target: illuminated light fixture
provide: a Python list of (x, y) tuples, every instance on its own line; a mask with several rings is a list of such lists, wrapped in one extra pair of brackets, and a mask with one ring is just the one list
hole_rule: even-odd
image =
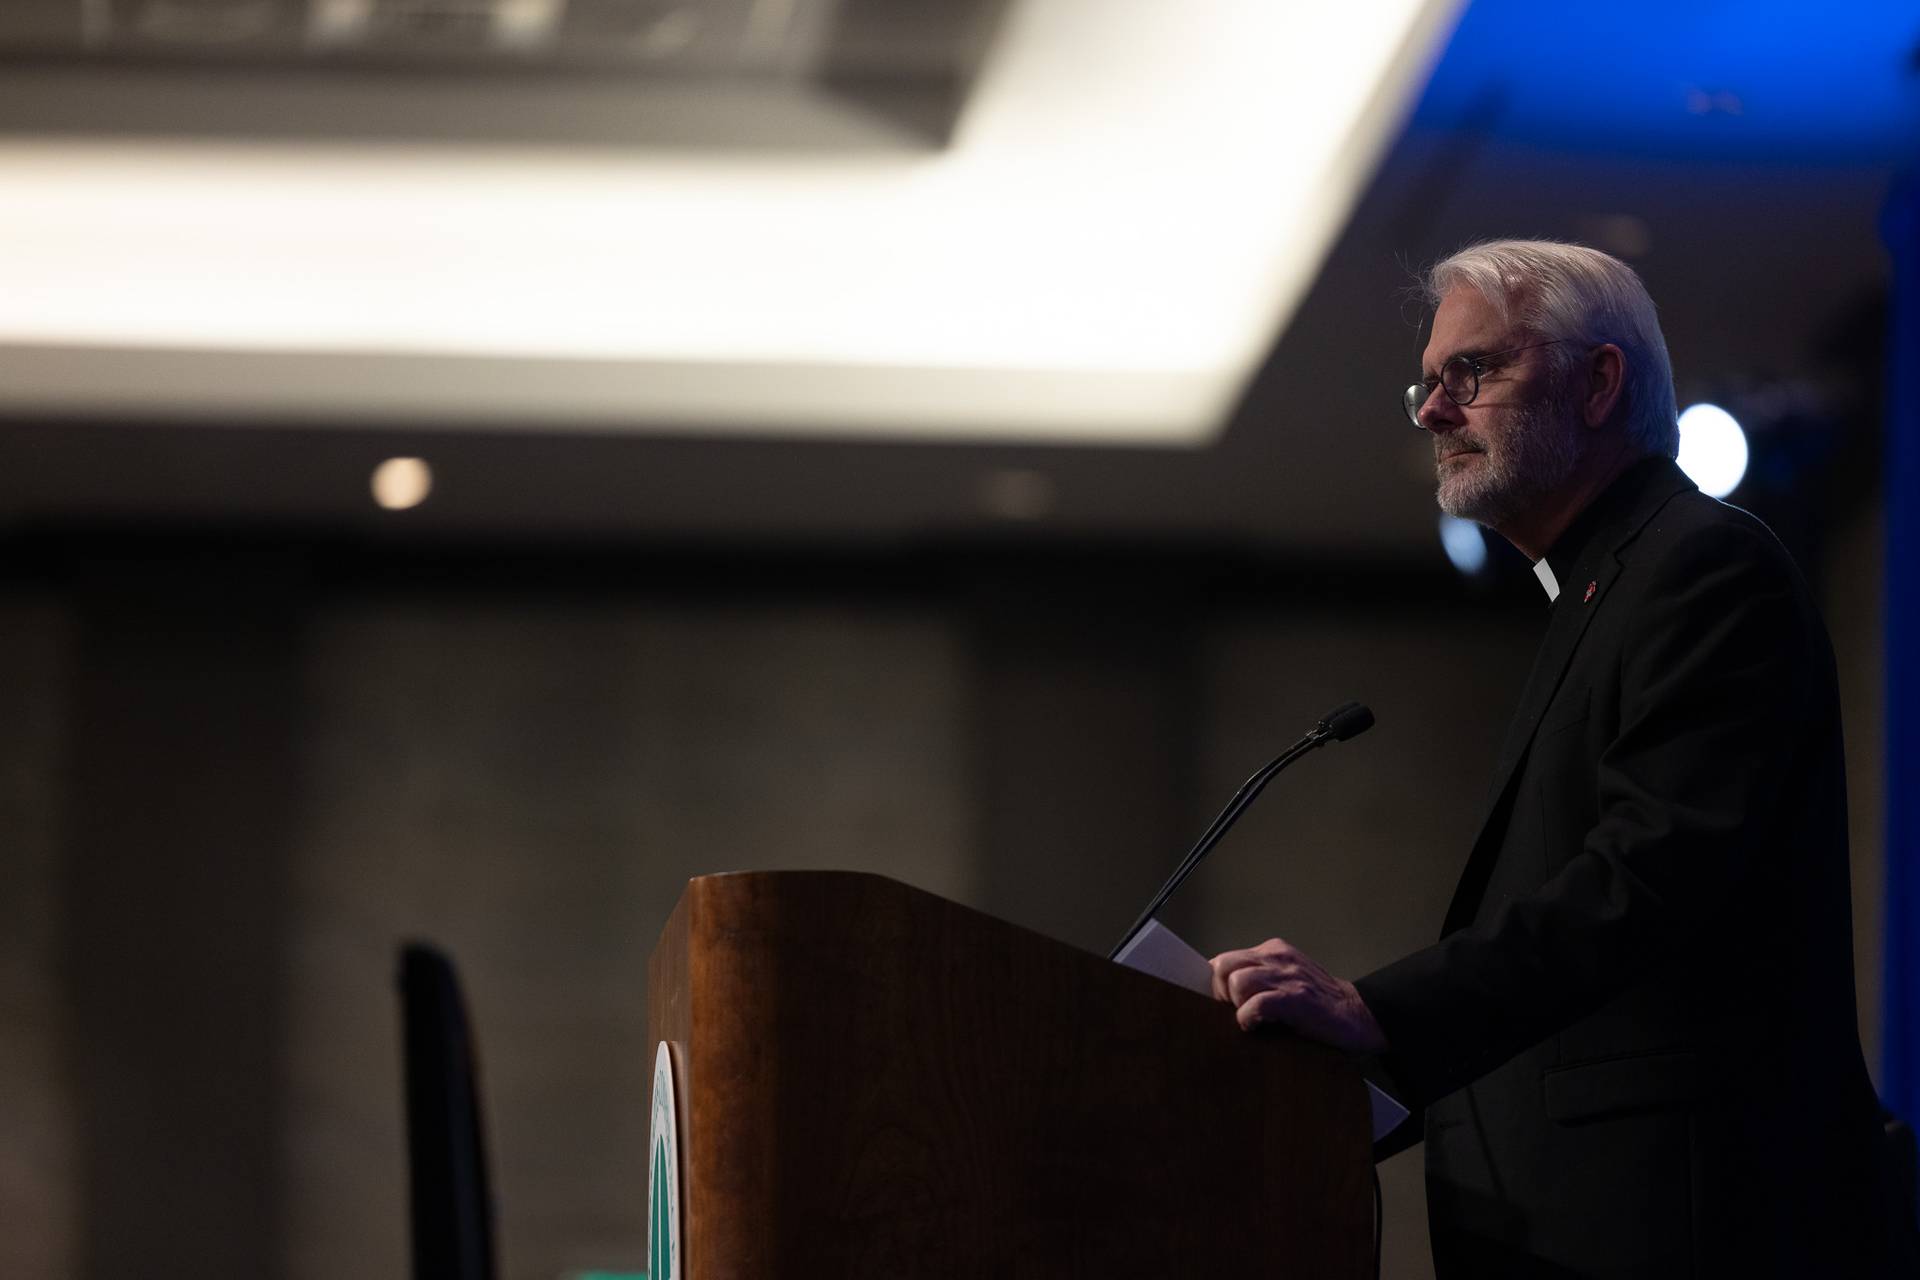
[(1688, 407), (1679, 417), (1680, 443), (1677, 464), (1707, 495), (1722, 499), (1732, 493), (1744, 477), (1749, 461), (1749, 446), (1744, 432), (1735, 418), (1720, 406), (1703, 403)]
[[(1451, 0), (1347, 0), (1334, 6), (1215, 0), (1204, 7), (1086, 0), (1013, 0), (949, 147), (936, 151), (829, 154), (76, 140), (8, 140), (0, 155), (0, 409), (487, 425), (501, 428), (707, 431), (1195, 446), (1212, 438), (1303, 296), (1419, 88), (1458, 5)], [(344, 31), (361, 11), (345, 0), (318, 10)]]
[(418, 506), (430, 495), (432, 487), (432, 473), (425, 460), (415, 457), (395, 457), (383, 461), (373, 470), (370, 486), (374, 501), (386, 510), (404, 510)]
[(1478, 524), (1470, 520), (1443, 514), (1439, 518), (1439, 534), (1444, 551), (1455, 568), (1464, 576), (1475, 577), (1485, 569), (1488, 561), (1488, 549), (1484, 532)]

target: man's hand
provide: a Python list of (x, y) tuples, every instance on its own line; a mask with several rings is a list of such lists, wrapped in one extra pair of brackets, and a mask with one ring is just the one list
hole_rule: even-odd
[(1303, 1036), (1352, 1052), (1379, 1052), (1388, 1046), (1383, 1032), (1352, 983), (1333, 976), (1284, 940), (1272, 939), (1253, 948), (1222, 953), (1211, 960), (1214, 996), (1235, 1005), (1237, 1020), (1248, 1031), (1263, 1025), (1281, 1025)]

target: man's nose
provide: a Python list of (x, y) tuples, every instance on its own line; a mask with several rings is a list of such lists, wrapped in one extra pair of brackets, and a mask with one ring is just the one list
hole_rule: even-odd
[(1416, 413), (1421, 426), (1430, 432), (1443, 433), (1463, 425), (1465, 419), (1462, 407), (1454, 403), (1441, 386), (1435, 385)]

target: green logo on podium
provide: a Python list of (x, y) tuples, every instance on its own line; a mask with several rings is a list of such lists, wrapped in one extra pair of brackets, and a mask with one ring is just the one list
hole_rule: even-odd
[(658, 1045), (653, 1078), (650, 1129), (649, 1238), (649, 1280), (685, 1280), (681, 1259), (680, 1180), (677, 1115), (670, 1047), (665, 1040)]

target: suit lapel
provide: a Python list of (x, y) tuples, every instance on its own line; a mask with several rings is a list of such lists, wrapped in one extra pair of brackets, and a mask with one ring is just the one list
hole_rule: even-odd
[[(1549, 624), (1496, 761), (1490, 790), (1496, 798), (1505, 789), (1530, 746), (1544, 714), (1561, 685), (1573, 657), (1593, 617), (1604, 607), (1621, 566), (1610, 546), (1601, 553), (1596, 564), (1580, 563), (1553, 609)], [(1587, 599), (1587, 583), (1593, 584), (1592, 597)]]
[[(1488, 798), (1468, 865), (1458, 885), (1443, 926), (1443, 936), (1469, 924), (1477, 910), (1499, 846), (1498, 835), (1507, 825), (1497, 819), (1511, 799), (1510, 794), (1543, 715), (1558, 689), (1581, 638), (1619, 570), (1619, 562), (1609, 555), (1605, 577), (1587, 577), (1588, 569), (1582, 565), (1574, 581), (1562, 589), (1496, 762)], [(1586, 581), (1597, 583), (1593, 600), (1583, 600)]]
[(1620, 552), (1669, 499), (1692, 484), (1670, 461), (1658, 468), (1649, 467), (1650, 480), (1634, 486), (1633, 500), (1616, 513), (1597, 512), (1600, 521), (1570, 567), (1495, 765), (1488, 800), (1471, 854), (1445, 918), (1443, 936), (1469, 924), (1477, 911), (1506, 825), (1500, 818), (1546, 710), (1558, 691), (1589, 624), (1613, 594), (1610, 589), (1624, 565)]

